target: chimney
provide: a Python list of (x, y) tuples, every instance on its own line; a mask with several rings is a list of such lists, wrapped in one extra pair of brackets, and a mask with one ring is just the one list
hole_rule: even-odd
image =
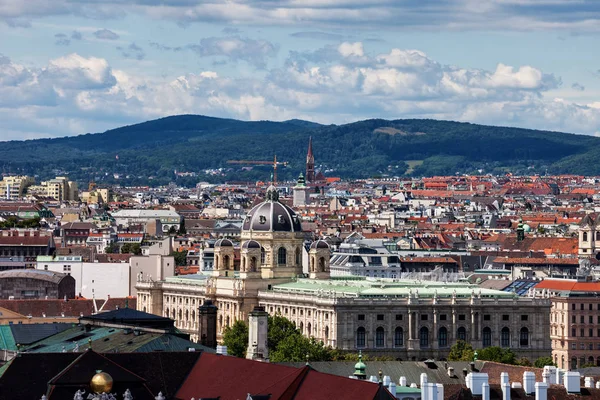
[(391, 380), (390, 376), (384, 376), (383, 379), (383, 384), (385, 387), (389, 387), (390, 383), (391, 385)]
[(444, 400), (444, 388), (443, 384), (438, 384), (440, 383), (436, 384), (437, 388), (437, 400)]
[(428, 378), (426, 373), (421, 373), (420, 378), (420, 386), (423, 391), (424, 384), (428, 383)]
[(488, 373), (480, 373), (472, 372), (467, 375), (466, 382), (467, 387), (471, 390), (471, 393), (475, 396), (482, 396), (482, 383), (488, 383)]
[(584, 384), (586, 388), (594, 388), (594, 378), (592, 377), (585, 377), (585, 382)]
[(502, 395), (502, 400), (510, 400), (511, 396), (510, 395), (510, 385), (507, 383), (501, 383)]
[[(421, 391), (421, 399), (424, 400), (438, 400), (438, 390), (437, 384), (433, 383), (425, 383), (424, 388), (422, 386)], [(424, 394), (426, 393), (426, 399), (424, 395)]]
[(206, 299), (203, 304), (198, 310), (199, 340), (200, 344), (212, 348), (217, 348), (217, 341), (216, 337), (217, 333), (217, 307), (213, 305), (211, 300)]
[(538, 400), (547, 400), (547, 394), (548, 384), (543, 382), (536, 382), (535, 385), (535, 399)]
[(228, 355), (227, 352), (227, 346), (221, 345), (217, 345), (216, 350), (216, 354), (224, 355)]
[(556, 379), (555, 383), (559, 385), (564, 383), (564, 376), (565, 370), (559, 369), (557, 369)]
[(580, 373), (578, 372), (566, 371), (564, 375), (564, 386), (568, 393), (580, 393)]
[(549, 375), (548, 382), (546, 382), (550, 385), (551, 384), (555, 384), (559, 383), (557, 380), (558, 370), (557, 372), (557, 367), (553, 366), (544, 366), (544, 374), (546, 371)]
[(500, 380), (501, 384), (509, 384), (509, 377), (508, 373), (504, 372), (501, 373), (501, 378)]
[(542, 374), (543, 382), (547, 384), (550, 384), (550, 373), (546, 370), (544, 370)]
[(529, 371), (525, 371), (523, 374), (523, 387), (526, 394), (531, 395), (535, 393), (535, 375), (533, 372)]
[(399, 379), (399, 385), (403, 387), (406, 387), (407, 385), (407, 380), (405, 376), (401, 376)]
[(447, 369), (447, 373), (449, 377), (453, 377), (455, 376), (454, 372), (454, 368), (452, 367), (448, 367)]
[(388, 389), (393, 396), (396, 397), (396, 384), (392, 382), (391, 382)]
[(595, 385), (596, 389), (600, 389), (600, 381), (597, 381)]
[(490, 388), (488, 383), (486, 382), (485, 381), (482, 385), (482, 400), (490, 400)]

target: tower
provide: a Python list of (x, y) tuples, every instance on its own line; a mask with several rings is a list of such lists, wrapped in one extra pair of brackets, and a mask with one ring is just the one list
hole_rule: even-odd
[(234, 272), (234, 247), (232, 242), (228, 239), (220, 239), (215, 242), (214, 249), (214, 259), (213, 276), (217, 277), (220, 276), (233, 276)]
[(309, 143), (308, 148), (306, 164), (306, 181), (309, 183), (313, 183), (315, 180), (315, 168), (313, 151), (312, 146), (312, 135), (309, 139)]
[(217, 307), (213, 305), (212, 301), (207, 299), (202, 306), (199, 307), (198, 314), (199, 330), (198, 335), (200, 344), (212, 348), (216, 348), (217, 344)]
[(317, 240), (311, 244), (309, 252), (309, 277), (312, 279), (329, 279), (330, 275), (330, 248), (326, 241), (322, 240)]
[(293, 187), (293, 205), (294, 207), (307, 205), (309, 202), (309, 195), (308, 188), (305, 183), (305, 179), (302, 173), (301, 173), (297, 181), (297, 185)]
[(255, 306), (254, 310), (249, 315), (249, 333), (248, 338), (249, 342), (246, 354), (247, 359), (263, 361), (268, 361), (269, 357), (268, 352), (268, 343), (267, 339), (268, 335), (268, 314), (262, 306)]

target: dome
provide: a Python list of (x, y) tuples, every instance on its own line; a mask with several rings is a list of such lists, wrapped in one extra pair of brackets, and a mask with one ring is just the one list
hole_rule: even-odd
[(233, 244), (231, 240), (227, 239), (220, 239), (216, 241), (214, 245), (215, 248), (224, 247), (233, 247)]
[(98, 371), (92, 378), (90, 382), (90, 387), (92, 392), (99, 394), (106, 393), (110, 393), (113, 386), (113, 379), (107, 372)]
[(277, 189), (271, 186), (267, 191), (266, 201), (262, 202), (250, 210), (245, 219), (242, 228), (243, 231), (261, 231), (296, 232), (302, 232), (300, 220), (294, 211), (289, 207), (279, 202)]
[(254, 240), (248, 240), (243, 243), (242, 246), (243, 249), (252, 249), (261, 248), (261, 244)]
[(323, 240), (318, 240), (314, 242), (313, 242), (310, 247), (312, 249), (329, 249), (329, 246), (327, 242)]

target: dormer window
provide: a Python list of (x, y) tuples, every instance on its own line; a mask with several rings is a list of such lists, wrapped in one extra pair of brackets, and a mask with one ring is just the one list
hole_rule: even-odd
[(282, 215), (278, 215), (278, 223), (280, 224), (284, 224), (285, 222), (285, 220), (283, 216)]
[(260, 216), (259, 217), (259, 223), (261, 224), (265, 224), (266, 222), (266, 217), (262, 215)]

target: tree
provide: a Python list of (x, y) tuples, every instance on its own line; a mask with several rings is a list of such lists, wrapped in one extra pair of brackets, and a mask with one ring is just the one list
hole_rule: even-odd
[(478, 360), (493, 361), (506, 364), (516, 364), (516, 358), (515, 354), (512, 350), (495, 346), (482, 349), (478, 351)]
[(270, 315), (268, 318), (268, 345), (269, 349), (277, 349), (281, 341), (290, 336), (298, 334), (301, 334), (293, 322), (284, 317), (278, 314), (271, 317)]
[(119, 245), (116, 243), (112, 243), (105, 248), (105, 253), (108, 254), (114, 254), (119, 253)]
[(126, 243), (122, 245), (121, 249), (121, 253), (124, 254), (130, 254), (139, 255), (142, 253), (140, 244), (138, 243)]
[(172, 251), (170, 255), (174, 257), (176, 266), (183, 266), (187, 265), (187, 250), (182, 250), (184, 251)]
[(471, 344), (466, 342), (462, 340), (458, 340), (451, 348), (448, 358), (449, 361), (473, 361), (474, 357), (474, 350)]
[(552, 357), (548, 356), (544, 357), (539, 357), (539, 358), (535, 360), (534, 365), (537, 368), (542, 368), (545, 366), (555, 366), (554, 361), (553, 363)]
[(307, 360), (307, 356), (310, 361), (332, 361), (332, 350), (330, 347), (326, 347), (321, 341), (318, 341), (314, 338), (308, 338), (298, 333), (296, 333), (286, 337), (280, 341), (277, 348), (272, 351), (270, 349), (270, 360), (273, 362), (299, 362)]
[(227, 351), (230, 355), (243, 358), (246, 356), (246, 352), (248, 344), (248, 327), (244, 321), (238, 320), (230, 327), (226, 327), (223, 334), (223, 344), (227, 347)]
[(178, 234), (181, 235), (185, 235), (187, 232), (185, 226), (185, 219), (182, 217), (179, 227)]

